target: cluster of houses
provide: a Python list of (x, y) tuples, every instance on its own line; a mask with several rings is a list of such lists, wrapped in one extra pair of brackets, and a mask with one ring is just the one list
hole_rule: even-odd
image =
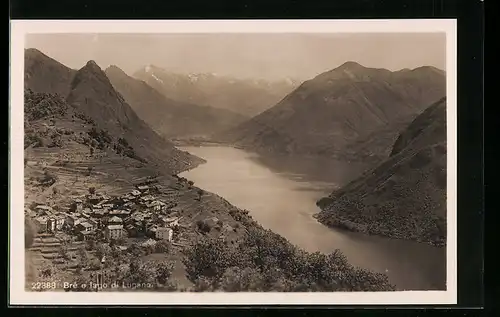
[(73, 200), (65, 211), (55, 211), (52, 207), (45, 205), (38, 205), (33, 209), (26, 212), (32, 217), (40, 232), (54, 232), (62, 231), (76, 236), (77, 240), (118, 240), (130, 237), (150, 237), (149, 243), (153, 244), (156, 240), (165, 240), (172, 241), (174, 228), (179, 225), (179, 213), (173, 204), (169, 205), (156, 197), (156, 187), (148, 185), (139, 185), (135, 190), (122, 196), (112, 197), (102, 194), (93, 193)]

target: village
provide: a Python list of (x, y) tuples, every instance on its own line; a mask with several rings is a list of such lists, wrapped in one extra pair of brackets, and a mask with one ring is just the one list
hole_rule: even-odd
[(155, 185), (147, 184), (139, 184), (133, 191), (121, 196), (111, 197), (103, 193), (96, 192), (94, 188), (90, 188), (87, 195), (72, 198), (67, 206), (63, 208), (37, 204), (26, 210), (26, 215), (32, 218), (39, 234), (64, 235), (68, 236), (70, 241), (87, 241), (91, 240), (103, 242), (119, 242), (129, 238), (149, 238), (142, 245), (147, 246), (154, 246), (158, 240), (173, 241), (175, 228), (178, 228), (180, 219), (179, 213), (175, 208), (175, 203), (168, 204), (164, 201), (157, 198), (158, 189)]

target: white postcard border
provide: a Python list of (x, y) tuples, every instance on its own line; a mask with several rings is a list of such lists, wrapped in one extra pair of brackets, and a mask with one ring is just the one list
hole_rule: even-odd
[[(217, 20), (130, 20), (11, 20), (10, 109), (10, 155), (9, 238), (10, 272), (9, 301), (11, 305), (271, 305), (275, 304), (288, 305), (356, 305), (457, 304), (457, 227), (456, 223), (457, 199), (457, 85), (456, 81), (457, 57), (457, 37), (456, 19), (414, 19), (410, 20)], [(212, 33), (411, 33), (442, 32), (446, 33), (447, 115), (447, 172), (447, 291), (369, 292), (340, 293), (226, 293), (222, 292), (206, 293), (188, 293), (122, 292), (118, 293), (94, 292), (83, 293), (69, 292), (26, 292), (25, 287), (24, 256), (24, 220), (24, 165), (23, 132), (24, 45), (25, 35), (33, 33)]]

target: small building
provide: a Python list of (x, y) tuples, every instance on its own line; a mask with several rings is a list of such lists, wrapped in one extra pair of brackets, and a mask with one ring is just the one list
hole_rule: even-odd
[(92, 230), (90, 231), (80, 231), (78, 234), (79, 239), (82, 241), (86, 241), (95, 239), (96, 233), (96, 232)]
[(108, 212), (108, 210), (106, 209), (100, 209), (102, 210), (98, 210), (94, 211), (93, 216), (96, 218), (101, 218), (105, 216)]
[(94, 212), (98, 210), (102, 210), (103, 208), (103, 206), (99, 204), (95, 205), (92, 206), (92, 211)]
[(76, 208), (75, 212), (79, 212), (83, 210), (83, 203), (82, 199), (78, 198), (77, 198), (73, 200), (74, 205), (75, 203)]
[(165, 227), (158, 227), (156, 230), (155, 234), (155, 238), (159, 240), (167, 240), (170, 242), (172, 241), (173, 235), (173, 231), (171, 228)]
[(138, 236), (140, 230), (139, 229), (134, 223), (130, 223), (125, 226), (125, 228), (129, 237), (134, 237)]
[(73, 227), (80, 223), (80, 219), (77, 215), (73, 214), (66, 216), (66, 221), (67, 226), (72, 227)]
[(55, 223), (57, 231), (58, 230), (62, 230), (62, 227), (63, 229), (65, 223), (66, 215), (61, 213), (61, 214), (56, 215), (54, 218), (55, 218)]
[(105, 227), (105, 238), (108, 240), (115, 240), (123, 238), (123, 225), (121, 224), (111, 224)]
[(91, 225), (92, 227), (92, 229), (96, 229), (98, 225), (98, 221), (95, 220), (91, 218), (89, 219), (87, 219), (87, 223)]
[(138, 186), (137, 189), (142, 192), (146, 192), (150, 189), (149, 186), (145, 185), (141, 185), (143, 186)]
[(47, 221), (47, 231), (52, 233), (56, 231), (56, 221), (55, 217), (49, 217)]
[(47, 232), (48, 230), (48, 217), (46, 216), (40, 216), (33, 219), (33, 220), (38, 229), (39, 232)]
[(53, 211), (53, 208), (49, 206), (45, 205), (39, 205), (35, 207), (36, 212), (41, 215), (51, 215)]
[(81, 222), (76, 226), (77, 231), (81, 232), (84, 231), (89, 232), (93, 230), (94, 229), (92, 225), (88, 222), (87, 221), (89, 220)]
[(141, 192), (137, 190), (133, 190), (130, 194), (133, 196), (137, 196), (141, 195)]
[(92, 204), (96, 204), (100, 202), (102, 200), (102, 196), (95, 194), (93, 195), (89, 195), (87, 198), (88, 202)]
[(178, 223), (179, 217), (162, 217), (161, 220), (162, 223), (166, 225), (168, 225), (177, 221)]
[(157, 242), (156, 241), (152, 239), (149, 239), (140, 245), (143, 247), (153, 247), (155, 246)]
[(81, 213), (82, 217), (89, 218), (92, 212), (93, 211), (89, 208), (84, 208)]

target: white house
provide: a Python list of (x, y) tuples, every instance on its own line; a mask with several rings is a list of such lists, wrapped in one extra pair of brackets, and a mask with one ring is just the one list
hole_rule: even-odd
[(165, 227), (159, 227), (158, 229), (157, 227), (155, 234), (155, 238), (159, 240), (167, 240), (170, 242), (172, 241), (173, 235), (173, 231), (171, 228)]

